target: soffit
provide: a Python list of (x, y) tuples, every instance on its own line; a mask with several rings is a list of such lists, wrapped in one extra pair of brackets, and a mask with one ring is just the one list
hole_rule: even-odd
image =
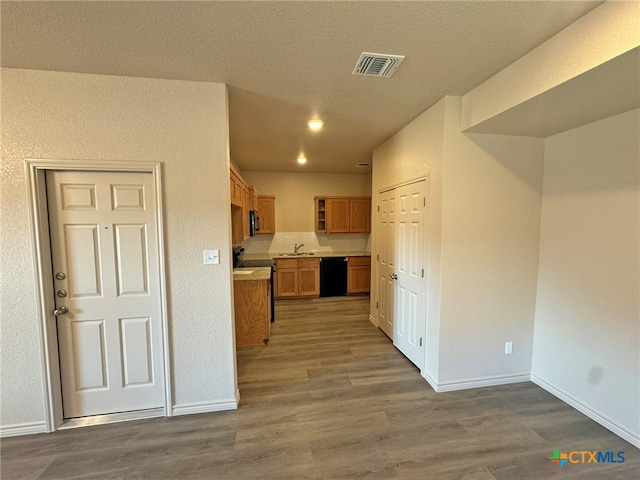
[(499, 114), (466, 130), (470, 132), (546, 137), (640, 107), (640, 48), (636, 48), (576, 77)]

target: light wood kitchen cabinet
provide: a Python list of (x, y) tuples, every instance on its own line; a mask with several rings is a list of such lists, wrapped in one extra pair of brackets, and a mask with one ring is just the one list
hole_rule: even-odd
[(276, 279), (275, 288), (275, 296), (280, 298), (285, 297), (293, 297), (298, 296), (298, 259), (276, 259), (276, 270), (275, 275)]
[(303, 258), (298, 260), (298, 296), (319, 296), (319, 259), (315, 258)]
[(240, 244), (244, 241), (243, 222), (243, 209), (234, 205), (231, 206), (232, 232), (232, 243), (238, 245), (236, 244)]
[(369, 233), (371, 230), (371, 197), (315, 197), (315, 230), (319, 233)]
[(326, 199), (317, 197), (314, 199), (315, 203), (315, 220), (314, 218), (315, 231), (317, 232), (326, 233)]
[(275, 286), (275, 294), (276, 298), (300, 297), (305, 296), (319, 296), (319, 258), (287, 258), (285, 259), (276, 259)]
[(350, 206), (350, 202), (349, 198), (326, 198), (326, 215), (327, 219), (326, 224), (326, 229), (327, 233), (349, 233)]
[(234, 282), (234, 298), (236, 341), (236, 346), (253, 346), (262, 345), (268, 341), (270, 335), (271, 315), (271, 289), (269, 280), (241, 280)]
[(243, 207), (244, 197), (244, 188), (245, 184), (234, 170), (230, 170), (230, 192), (231, 204), (239, 207)]
[(232, 227), (232, 244), (240, 244), (245, 240), (247, 231), (245, 224), (245, 197), (246, 185), (237, 172), (232, 166), (230, 169), (230, 195)]
[[(258, 194), (256, 189), (247, 185), (235, 168), (231, 165), (230, 170), (230, 191), (231, 207), (232, 229), (232, 244), (240, 244), (250, 236), (250, 222), (249, 211), (259, 209), (258, 200)], [(273, 205), (271, 210), (265, 207), (263, 207), (272, 220), (271, 223), (274, 223), (275, 215), (275, 197), (264, 197), (271, 198)], [(273, 232), (270, 233), (275, 233), (275, 225), (273, 225)]]
[(371, 271), (371, 256), (352, 256), (348, 258), (347, 285), (347, 294), (370, 293)]
[(266, 196), (260, 195), (257, 197), (258, 209), (258, 213), (260, 220), (260, 229), (259, 234), (275, 234), (275, 196)]
[(371, 197), (362, 197), (360, 198), (350, 198), (349, 213), (349, 232), (354, 233), (369, 233), (371, 230)]
[(249, 188), (250, 198), (250, 205), (249, 210), (253, 210), (257, 211), (258, 209), (258, 193), (255, 187), (250, 186)]

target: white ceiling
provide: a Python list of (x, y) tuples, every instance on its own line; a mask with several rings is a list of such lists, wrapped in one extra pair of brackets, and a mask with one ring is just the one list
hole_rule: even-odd
[[(229, 85), (231, 155), (243, 170), (367, 173), (369, 169), (355, 168), (358, 162), (370, 162), (373, 149), (445, 95), (463, 95), (599, 5), (601, 1), (472, 1), (372, 1), (350, 2), (335, 1), (103, 2), (1, 2), (1, 64), (10, 67), (156, 78), (220, 82)], [(384, 79), (350, 75), (362, 51), (407, 56), (392, 78)], [(310, 132), (305, 123), (316, 113), (325, 121), (325, 128), (319, 133)], [(302, 149), (310, 161), (302, 168), (294, 161)]]

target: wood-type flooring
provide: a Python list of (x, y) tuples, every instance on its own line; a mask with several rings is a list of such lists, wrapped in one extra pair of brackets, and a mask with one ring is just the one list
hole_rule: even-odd
[[(2, 439), (1, 446), (1, 480), (26, 479), (98, 479), (102, 480), (179, 479), (403, 479), (518, 480), (541, 479), (640, 479), (640, 451), (531, 382), (446, 393), (435, 393), (412, 365), (393, 346), (387, 337), (368, 321), (368, 297), (278, 301), (270, 343), (266, 346), (242, 348), (238, 352), (238, 371), (241, 396), (239, 410), (233, 411), (144, 420), (59, 431), (54, 433)], [(556, 448), (562, 453), (581, 451), (624, 452), (625, 463), (567, 463), (561, 468), (548, 460)]]

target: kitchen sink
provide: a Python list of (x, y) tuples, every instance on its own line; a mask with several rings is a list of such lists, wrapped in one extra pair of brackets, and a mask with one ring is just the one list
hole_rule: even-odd
[(282, 253), (278, 256), (283, 257), (294, 257), (309, 256), (313, 256), (316, 254), (314, 253)]

